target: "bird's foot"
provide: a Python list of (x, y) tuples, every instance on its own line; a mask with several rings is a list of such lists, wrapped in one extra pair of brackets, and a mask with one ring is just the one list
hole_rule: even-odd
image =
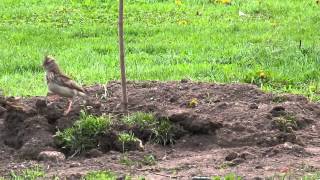
[(70, 113), (70, 110), (65, 110), (67, 111), (64, 111), (63, 115), (66, 116)]
[(69, 104), (67, 109), (68, 110), (64, 111), (64, 116), (68, 115), (71, 110), (72, 104), (72, 100), (69, 100)]

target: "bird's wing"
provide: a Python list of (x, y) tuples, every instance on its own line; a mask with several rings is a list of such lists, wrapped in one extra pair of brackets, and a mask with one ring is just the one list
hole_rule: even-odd
[(85, 90), (74, 81), (72, 79), (65, 75), (61, 74), (57, 77), (57, 84), (58, 84), (62, 86), (68, 87), (72, 89), (75, 89), (81, 92), (84, 92), (85, 94)]

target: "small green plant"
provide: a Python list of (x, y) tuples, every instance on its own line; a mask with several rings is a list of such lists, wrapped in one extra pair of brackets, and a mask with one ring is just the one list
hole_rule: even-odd
[(133, 133), (128, 133), (124, 132), (120, 134), (119, 133), (118, 139), (122, 144), (122, 149), (124, 153), (125, 151), (125, 145), (130, 143), (134, 143), (138, 141), (138, 138), (135, 137)]
[(140, 112), (136, 112), (126, 117), (122, 120), (125, 124), (133, 126), (137, 126), (141, 129), (145, 130), (147, 129), (151, 130), (152, 134), (151, 133), (150, 139), (154, 142), (159, 144), (166, 145), (174, 143), (174, 129), (172, 124), (169, 120), (165, 119), (157, 119), (153, 114), (149, 113)]
[(296, 121), (297, 121), (295, 117), (291, 115), (284, 115), (286, 116), (282, 116), (275, 118), (275, 120), (274, 121), (276, 125), (279, 129), (280, 130), (284, 132), (292, 132), (295, 128), (296, 130), (298, 126)]
[(64, 146), (62, 147), (66, 149), (74, 155), (75, 155), (82, 152), (82, 151), (97, 147), (98, 145), (97, 137), (102, 134), (106, 132), (107, 128), (111, 126), (111, 121), (109, 118), (103, 117), (97, 117), (90, 115), (85, 114), (87, 113), (82, 112), (80, 116), (80, 120), (76, 121), (74, 125), (70, 128), (68, 128), (62, 131), (58, 131), (55, 136), (58, 142), (58, 144)]
[(156, 119), (153, 114), (149, 113), (139, 112), (137, 112), (123, 118), (122, 120), (125, 124), (130, 125), (137, 125), (141, 127), (139, 128), (146, 128), (152, 126), (157, 123)]
[(156, 159), (154, 155), (150, 154), (151, 155), (145, 155), (142, 161), (142, 164), (152, 166), (150, 165), (155, 165), (156, 163)]
[(253, 84), (257, 85), (261, 87), (266, 83), (270, 81), (270, 74), (262, 70), (258, 70), (260, 71), (254, 71), (250, 72), (247, 74), (246, 75), (244, 79), (244, 82)]
[(276, 96), (272, 98), (272, 102), (279, 103), (280, 103), (284, 102), (288, 100), (288, 97), (284, 96)]
[(316, 173), (304, 175), (302, 178), (302, 180), (319, 180), (320, 178), (320, 172), (316, 172)]
[(28, 169), (22, 170), (22, 172), (20, 173), (16, 173), (18, 172), (11, 171), (10, 176), (12, 177), (9, 179), (16, 180), (35, 180), (45, 176), (44, 172), (42, 168), (38, 166), (35, 166), (35, 167)]
[(121, 155), (120, 159), (120, 163), (127, 166), (131, 166), (135, 163), (129, 158), (127, 153), (125, 153)]
[(82, 179), (83, 180), (116, 180), (117, 178), (116, 174), (112, 172), (108, 171), (95, 171), (91, 172), (85, 175)]
[(229, 174), (228, 174), (223, 177), (219, 176), (215, 176), (210, 179), (214, 180), (242, 180), (242, 177), (235, 175), (237, 174), (231, 173)]
[(170, 121), (166, 119), (161, 119), (156, 126), (155, 126), (151, 129), (153, 133), (153, 134), (151, 138), (155, 143), (161, 144), (165, 146), (166, 145), (175, 143), (174, 142), (174, 130), (172, 125)]

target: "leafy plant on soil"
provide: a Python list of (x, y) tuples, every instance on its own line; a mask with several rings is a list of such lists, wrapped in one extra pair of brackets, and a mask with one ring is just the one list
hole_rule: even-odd
[(156, 163), (156, 159), (154, 155), (150, 154), (151, 155), (145, 155), (142, 161), (141, 161), (143, 165), (155, 165)]
[(302, 176), (297, 176), (289, 172), (288, 173), (276, 174), (271, 177), (268, 177), (264, 179), (269, 180), (282, 179), (280, 180), (292, 179), (309, 180), (319, 180), (320, 178), (320, 172), (317, 172), (305, 174)]
[(173, 144), (174, 142), (174, 130), (172, 125), (170, 121), (166, 119), (161, 119), (156, 126), (151, 129), (153, 133), (151, 140), (156, 143), (164, 145), (164, 146), (169, 144)]
[(121, 155), (120, 159), (120, 163), (127, 166), (132, 166), (134, 163), (134, 161), (130, 159), (127, 153), (125, 153)]
[(10, 176), (12, 177), (9, 179), (16, 180), (35, 180), (39, 178), (44, 177), (44, 172), (42, 168), (38, 166), (35, 166), (35, 167), (28, 169), (22, 170), (22, 172), (20, 173), (16, 173), (18, 172), (11, 171)]
[(280, 130), (284, 132), (292, 132), (295, 128), (296, 130), (298, 126), (296, 121), (297, 121), (295, 117), (291, 115), (286, 115), (284, 116), (276, 117), (274, 121), (276, 125), (279, 129)]
[(236, 175), (237, 174), (232, 173), (230, 174), (228, 174), (223, 177), (219, 176), (215, 176), (210, 179), (214, 180), (241, 180), (242, 178), (241, 177)]
[(139, 129), (144, 130), (148, 129), (152, 132), (150, 136), (151, 141), (152, 141), (158, 144), (166, 145), (174, 143), (174, 129), (172, 124), (169, 120), (165, 119), (157, 119), (153, 114), (149, 113), (140, 112), (136, 112), (124, 118), (123, 118), (122, 122), (130, 126), (137, 126)]
[(260, 70), (258, 71), (253, 71), (248, 73), (245, 77), (244, 82), (259, 85), (257, 86), (262, 86), (266, 83), (270, 81), (271, 75), (268, 73), (264, 71)]
[(279, 103), (281, 103), (286, 101), (289, 99), (285, 96), (275, 96), (272, 100), (272, 102)]
[(55, 136), (57, 140), (59, 145), (66, 149), (74, 155), (82, 152), (89, 149), (97, 147), (98, 145), (97, 137), (101, 135), (106, 132), (107, 128), (111, 126), (111, 121), (109, 118), (103, 117), (96, 117), (92, 115), (87, 115), (86, 113), (82, 112), (81, 111), (80, 120), (76, 121), (74, 125), (70, 128), (65, 129), (62, 131), (58, 131)]
[(124, 133), (120, 133), (118, 136), (118, 140), (122, 143), (122, 151), (125, 152), (125, 145), (128, 144), (135, 143), (140, 140), (136, 137), (135, 137), (133, 133), (129, 133), (123, 132)]
[(83, 180), (107, 180), (105, 179), (110, 180), (116, 180), (117, 178), (116, 174), (112, 172), (108, 171), (94, 171), (92, 172), (91, 172), (85, 175), (82, 179)]
[(137, 125), (141, 128), (147, 128), (152, 126), (157, 123), (156, 119), (153, 114), (149, 113), (139, 112), (137, 112), (123, 118), (122, 120), (125, 124), (130, 125)]
[(147, 129), (151, 131), (150, 140), (154, 142), (155, 143), (164, 145), (173, 144), (174, 142), (174, 128), (171, 122), (167, 119), (157, 119), (153, 114), (149, 113), (140, 112), (136, 112), (124, 118), (123, 118), (122, 122), (130, 126), (136, 126), (142, 130), (146, 130)]

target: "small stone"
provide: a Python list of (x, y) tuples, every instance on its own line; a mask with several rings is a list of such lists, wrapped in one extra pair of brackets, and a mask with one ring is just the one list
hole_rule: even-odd
[(126, 179), (126, 175), (121, 175), (117, 177), (116, 180), (125, 180)]
[(210, 180), (213, 178), (206, 176), (195, 176), (191, 178), (193, 179), (191, 180)]
[(56, 151), (43, 151), (39, 153), (38, 158), (39, 160), (46, 161), (56, 161), (54, 162), (60, 161), (64, 161), (65, 159), (65, 155), (63, 153)]
[(179, 82), (184, 83), (188, 83), (189, 80), (187, 79), (181, 79), (181, 81)]
[(246, 160), (251, 159), (257, 158), (255, 156), (255, 155), (248, 152), (244, 152), (240, 154), (239, 157)]
[(286, 114), (285, 109), (284, 107), (280, 106), (276, 106), (269, 112), (271, 113), (273, 117), (278, 117)]
[(74, 173), (76, 174), (72, 174), (68, 177), (65, 179), (72, 180), (76, 180), (81, 179), (82, 175), (81, 173)]
[(111, 158), (113, 160), (117, 160), (117, 156), (116, 155), (112, 155)]
[(178, 99), (178, 97), (177, 96), (174, 96), (170, 97), (169, 101), (172, 103), (177, 101)]
[(85, 156), (88, 158), (94, 158), (102, 156), (103, 154), (100, 150), (96, 149), (92, 149), (90, 150), (87, 152), (86, 152)]
[(238, 156), (239, 155), (235, 152), (232, 152), (228, 154), (225, 158), (226, 161), (231, 161), (237, 158)]
[(289, 142), (285, 142), (283, 145), (284, 148), (287, 149), (292, 149), (293, 148), (293, 144)]
[(77, 162), (73, 162), (68, 166), (72, 168), (73, 167), (80, 167), (81, 165), (81, 163)]
[(36, 107), (38, 108), (42, 108), (47, 106), (46, 101), (47, 100), (42, 99), (38, 99), (36, 102)]
[(184, 120), (188, 119), (191, 113), (190, 111), (183, 109), (178, 108), (176, 109), (167, 110), (167, 113), (166, 111), (165, 116), (169, 119), (174, 122), (184, 121)]
[(259, 177), (255, 177), (252, 179), (257, 180), (263, 180), (263, 178)]
[(235, 165), (238, 165), (244, 162), (245, 160), (241, 158), (237, 158), (233, 160), (232, 159), (232, 163)]
[(256, 104), (250, 104), (249, 107), (251, 109), (258, 109), (258, 105)]
[(6, 109), (0, 106), (0, 115), (7, 111)]

